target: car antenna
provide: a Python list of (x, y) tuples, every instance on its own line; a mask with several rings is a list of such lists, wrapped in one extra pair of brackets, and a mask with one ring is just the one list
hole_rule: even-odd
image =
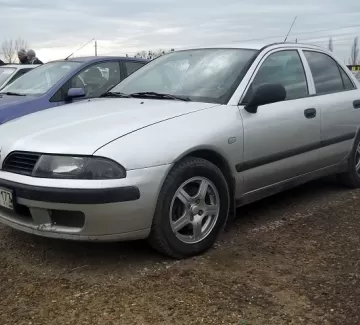
[(289, 35), (294, 25), (297, 18), (297, 17), (296, 15), (293, 21), (287, 34), (284, 40), (284, 42), (286, 42)]
[(64, 59), (67, 60), (73, 55), (80, 50), (93, 41), (95, 38), (92, 38), (90, 41), (83, 45), (75, 51), (69, 55), (69, 56)]

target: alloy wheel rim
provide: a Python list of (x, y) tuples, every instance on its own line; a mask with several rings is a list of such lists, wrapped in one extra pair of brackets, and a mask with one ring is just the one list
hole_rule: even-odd
[(215, 185), (208, 179), (204, 177), (193, 177), (180, 185), (174, 195), (171, 203), (169, 216), (171, 228), (173, 232), (180, 241), (187, 244), (194, 244), (202, 241), (211, 233), (218, 219), (220, 210), (220, 202), (219, 193)]

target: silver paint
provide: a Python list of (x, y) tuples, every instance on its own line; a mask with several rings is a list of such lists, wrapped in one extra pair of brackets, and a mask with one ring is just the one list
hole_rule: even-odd
[[(16, 229), (44, 236), (80, 240), (123, 240), (144, 238), (148, 236), (160, 190), (165, 179), (173, 165), (187, 155), (206, 150), (222, 157), (226, 163), (235, 182), (235, 198), (240, 201), (250, 196), (258, 198), (273, 193), (269, 189), (287, 184), (295, 184), (324, 175), (327, 171), (338, 172), (337, 164), (346, 161), (354, 141), (348, 140), (279, 160), (240, 172), (236, 172), (236, 165), (278, 154), (291, 149), (305, 147), (357, 131), (360, 124), (360, 110), (352, 108), (352, 101), (360, 99), (359, 84), (353, 75), (349, 74), (357, 89), (317, 97), (309, 65), (303, 63), (311, 97), (261, 106), (256, 114), (249, 114), (239, 103), (263, 61), (272, 53), (286, 49), (298, 49), (301, 60), (305, 60), (302, 49), (310, 49), (333, 55), (322, 49), (314, 46), (298, 44), (276, 44), (263, 49), (255, 60), (229, 101), (226, 105), (165, 100), (109, 99), (95, 99), (88, 102), (76, 103), (32, 114), (0, 126), (0, 144), (2, 148), (0, 164), (11, 151), (19, 150), (49, 153), (93, 155), (107, 157), (116, 161), (127, 169), (126, 179), (100, 181), (52, 179), (43, 179), (9, 173), (0, 170), (0, 179), (33, 186), (65, 188), (84, 188), (88, 189), (129, 186), (138, 186), (141, 196), (137, 201), (95, 205), (75, 205), (26, 200), (20, 196), (16, 198), (19, 203), (29, 207), (33, 218), (25, 219), (10, 211), (0, 210), (0, 221)], [(86, 224), (81, 228), (62, 227), (49, 224), (46, 212), (50, 209), (84, 212)], [(306, 119), (303, 111), (308, 108), (316, 108), (318, 115), (312, 119)], [(346, 67), (337, 60), (346, 72)]]

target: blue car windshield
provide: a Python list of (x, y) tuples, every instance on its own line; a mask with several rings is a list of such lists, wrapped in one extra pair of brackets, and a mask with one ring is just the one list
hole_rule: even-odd
[(57, 62), (51, 62), (40, 66), (32, 70), (25, 74), (0, 91), (3, 93), (9, 92), (21, 94), (26, 95), (40, 95), (44, 94), (67, 74), (81, 65), (81, 62), (65, 61), (61, 61)]
[(176, 51), (162, 56), (150, 62), (146, 65), (132, 74), (112, 89), (109, 92), (120, 92), (128, 95), (136, 93), (149, 92), (154, 92), (187, 98), (192, 101), (225, 104), (229, 100), (247, 71), (249, 64), (258, 51), (250, 49), (224, 48), (217, 49), (203, 49)]

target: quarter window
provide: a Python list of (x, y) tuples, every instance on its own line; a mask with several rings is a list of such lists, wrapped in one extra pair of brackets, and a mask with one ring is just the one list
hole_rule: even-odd
[(316, 94), (324, 94), (342, 91), (346, 89), (354, 89), (351, 81), (349, 78), (337, 63), (329, 56), (323, 53), (316, 52), (312, 51), (304, 51), (305, 56), (309, 64), (315, 84)]
[(243, 102), (248, 102), (257, 88), (265, 84), (280, 84), (284, 86), (287, 94), (286, 99), (296, 99), (308, 96), (308, 89), (305, 72), (299, 55), (297, 50), (287, 50), (274, 53), (268, 56), (258, 71)]

